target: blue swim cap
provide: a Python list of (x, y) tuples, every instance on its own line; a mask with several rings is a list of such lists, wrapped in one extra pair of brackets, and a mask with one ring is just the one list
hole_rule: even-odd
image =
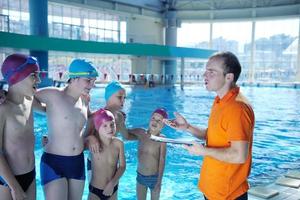
[(113, 81), (109, 83), (105, 88), (105, 99), (107, 102), (112, 95), (120, 90), (123, 90), (121, 89), (125, 90), (125, 89), (121, 83), (117, 81)]
[(82, 59), (74, 59), (71, 63), (69, 67), (69, 78), (76, 78), (80, 77), (91, 78), (98, 77), (98, 73), (94, 66), (92, 66), (91, 62), (88, 62)]

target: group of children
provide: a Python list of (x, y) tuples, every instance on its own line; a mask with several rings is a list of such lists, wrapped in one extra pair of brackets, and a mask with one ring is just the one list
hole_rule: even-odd
[(138, 155), (137, 184), (137, 199), (146, 199), (147, 189), (151, 189), (151, 199), (159, 199), (163, 173), (165, 164), (166, 144), (150, 140), (151, 135), (162, 136), (161, 131), (164, 125), (164, 121), (168, 116), (165, 110), (161, 108), (156, 109), (151, 116), (148, 130), (140, 128), (128, 129), (125, 124), (125, 115), (122, 111), (126, 95), (125, 88), (118, 82), (113, 81), (105, 87), (105, 94), (106, 106), (92, 113), (89, 108), (89, 92), (93, 88), (98, 73), (91, 63), (78, 59), (73, 60), (69, 67), (69, 76), (68, 85), (63, 88), (50, 87), (37, 90), (37, 85), (40, 81), (38, 73), (39, 69), (37, 60), (33, 57), (20, 54), (14, 54), (7, 57), (3, 63), (1, 69), (4, 78), (9, 86), (4, 102), (0, 106), (0, 193), (1, 199), (36, 199), (35, 171), (33, 121), (33, 110), (36, 109), (47, 114), (48, 135), (40, 165), (41, 181), (46, 199), (67, 199), (71, 200), (82, 199), (85, 177), (85, 171), (83, 151), (86, 147), (90, 151), (87, 166), (91, 171), (89, 186), (89, 194), (88, 199), (117, 199), (118, 183), (126, 168), (126, 162), (123, 141), (116, 137), (116, 133), (120, 133), (126, 140), (138, 140)]
[(138, 151), (137, 188), (136, 187), (137, 199), (146, 199), (147, 191), (148, 187), (151, 191), (151, 199), (159, 199), (162, 179), (165, 164), (166, 146), (164, 143), (160, 143), (150, 140), (150, 135), (160, 135), (161, 130), (164, 126), (163, 119), (168, 117), (165, 110), (161, 108), (156, 109), (151, 116), (148, 131), (140, 128), (132, 129), (127, 129), (125, 125), (125, 115), (121, 110), (124, 104), (126, 93), (125, 88), (118, 82), (113, 81), (105, 87), (105, 94), (106, 106), (92, 114), (88, 121), (86, 131), (87, 136), (86, 141), (91, 150), (87, 163), (88, 168), (91, 172), (89, 191), (89, 199), (116, 199), (118, 186), (118, 181), (124, 172), (126, 167), (123, 142), (114, 136), (118, 131), (122, 135), (124, 139), (131, 140), (139, 140)]

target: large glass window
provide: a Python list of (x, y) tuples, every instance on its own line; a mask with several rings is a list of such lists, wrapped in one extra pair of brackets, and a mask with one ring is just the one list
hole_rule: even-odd
[[(241, 76), (239, 80), (244, 81), (252, 80), (250, 74), (254, 74), (254, 81), (285, 82), (290, 82), (295, 81), (297, 72), (297, 61), (299, 37), (299, 18), (292, 18), (288, 19), (258, 20), (257, 21), (223, 22), (214, 22), (212, 25), (212, 33), (210, 33), (209, 24), (202, 23), (202, 27), (197, 23), (183, 23), (182, 28), (178, 29), (178, 38), (177, 42), (179, 46), (202, 48), (208, 47), (209, 35), (212, 34), (212, 49), (220, 51), (231, 51), (236, 54), (240, 61), (243, 68)], [(188, 72), (198, 63), (186, 63), (186, 73), (188, 77)], [(252, 26), (254, 26), (254, 44), (252, 44)], [(253, 60), (250, 58), (253, 54)]]
[(239, 80), (249, 80), (247, 75), (250, 71), (251, 44), (252, 22), (248, 21), (244, 22), (217, 22), (213, 24), (212, 43), (212, 49), (220, 51), (230, 51), (234, 53), (238, 57), (240, 62), (242, 66), (242, 72), (241, 76)]
[[(124, 38), (126, 38), (126, 26), (120, 26), (120, 17), (116, 15), (109, 14), (95, 10), (84, 8), (80, 8), (72, 6), (63, 5), (55, 3), (49, 3), (49, 35), (52, 37), (59, 37), (63, 38), (84, 40), (97, 41), (117, 42), (124, 41)], [(121, 30), (125, 27), (125, 31)]]
[(9, 28), (9, 17), (8, 15), (0, 14), (0, 31), (8, 32)]
[(177, 46), (185, 47), (200, 48), (209, 48), (210, 32), (210, 24), (208, 23), (182, 23), (181, 28), (178, 29), (178, 33)]
[[(208, 49), (210, 45), (210, 24), (208, 23), (197, 23), (193, 22), (195, 23), (182, 23), (181, 28), (178, 29), (178, 33), (177, 46), (195, 48), (199, 48)], [(204, 60), (190, 59), (186, 59), (185, 62), (185, 66), (184, 75), (182, 74), (183, 77), (185, 82), (193, 82), (202, 81), (202, 76), (204, 65)], [(181, 73), (180, 60), (178, 60), (177, 63), (177, 76), (178, 74), (177, 80), (181, 80)]]
[(299, 19), (286, 19), (284, 20), (278, 20), (258, 21), (256, 22), (255, 43), (255, 79), (258, 81), (294, 81), (297, 70), (297, 56), (298, 52), (299, 26)]
[[(126, 22), (121, 20), (119, 16), (86, 8), (66, 5), (50, 2), (48, 2), (48, 14), (49, 36), (54, 37), (70, 39), (116, 42), (126, 41)], [(29, 0), (0, 0), (0, 31), (4, 31), (25, 34), (30, 34), (30, 28), (29, 24), (30, 20), (29, 9)], [(121, 27), (120, 23), (124, 23)]]
[(127, 40), (127, 36), (126, 38), (127, 32), (127, 26), (125, 21), (121, 21), (120, 24), (120, 42), (124, 43), (128, 42), (125, 40)]
[(0, 0), (0, 30), (3, 31), (18, 33), (24, 34), (28, 34), (30, 33), (29, 22), (29, 13), (28, 4), (29, 4), (28, 0)]

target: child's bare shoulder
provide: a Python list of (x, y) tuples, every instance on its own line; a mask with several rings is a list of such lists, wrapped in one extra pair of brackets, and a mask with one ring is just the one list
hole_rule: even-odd
[(63, 96), (63, 90), (61, 88), (47, 87), (48, 88), (43, 88), (38, 90), (35, 94), (34, 96), (40, 101), (44, 103), (48, 102), (49, 101), (57, 100), (57, 97), (59, 97)]
[(126, 117), (125, 113), (121, 112), (123, 111), (119, 111), (115, 113), (115, 117), (117, 125), (119, 123), (125, 123)]
[(117, 115), (125, 119), (126, 119), (126, 114), (122, 111), (117, 111), (117, 113), (116, 111)]
[(46, 88), (42, 88), (38, 90), (38, 93), (43, 93), (41, 92), (46, 93), (51, 93), (51, 94), (55, 93), (59, 93), (63, 91), (63, 88), (49, 87), (44, 87)]
[(120, 139), (116, 137), (111, 138), (113, 139), (113, 143), (116, 147), (117, 146), (123, 145), (123, 141)]
[(5, 115), (10, 115), (8, 114), (12, 113), (12, 103), (11, 103), (7, 100), (6, 100), (1, 104), (0, 105), (0, 113), (4, 113), (3, 114), (5, 113)]

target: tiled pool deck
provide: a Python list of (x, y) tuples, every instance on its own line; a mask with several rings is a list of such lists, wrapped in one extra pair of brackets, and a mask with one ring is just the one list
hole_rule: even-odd
[(266, 186), (259, 186), (251, 188), (250, 189), (248, 193), (249, 193), (249, 200), (262, 200), (266, 199), (271, 200), (300, 200), (300, 171), (291, 171), (282, 177), (279, 177), (276, 181), (276, 182)]

